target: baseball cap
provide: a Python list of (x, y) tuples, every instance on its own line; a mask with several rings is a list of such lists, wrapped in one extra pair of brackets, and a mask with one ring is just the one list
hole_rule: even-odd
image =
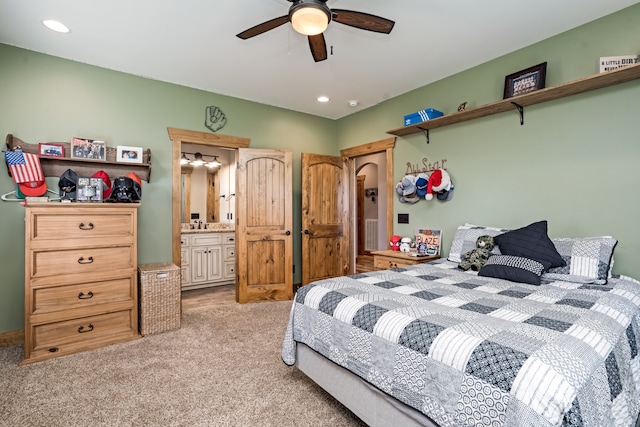
[(47, 186), (46, 181), (39, 181), (20, 183), (18, 185), (18, 193), (19, 198), (21, 193), (24, 196), (33, 196), (31, 197), (39, 196), (43, 196), (47, 191)]
[(103, 194), (103, 199), (107, 199), (110, 195), (112, 190), (112, 184), (110, 179), (108, 175), (105, 171), (101, 170), (99, 170), (92, 175), (92, 178), (101, 178), (103, 183), (103, 189), (102, 196)]
[(449, 188), (440, 192), (436, 193), (436, 198), (441, 201), (450, 201), (453, 197), (454, 191), (454, 187), (455, 189), (453, 182), (450, 182), (448, 186)]
[(428, 176), (426, 173), (421, 173), (417, 175), (416, 184), (417, 193), (419, 197), (423, 197), (427, 194)]

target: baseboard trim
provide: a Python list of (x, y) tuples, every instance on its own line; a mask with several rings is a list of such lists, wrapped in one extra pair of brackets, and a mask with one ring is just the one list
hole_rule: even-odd
[(24, 330), (15, 330), (17, 331), (0, 332), (0, 348), (5, 347), (16, 345), (24, 345)]

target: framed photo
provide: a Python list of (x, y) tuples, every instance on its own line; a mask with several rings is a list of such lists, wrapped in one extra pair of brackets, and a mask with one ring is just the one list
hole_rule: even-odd
[(85, 138), (73, 137), (71, 144), (71, 158), (81, 159), (100, 160), (104, 161), (106, 154), (106, 146), (105, 141)]
[(436, 256), (440, 254), (442, 239), (442, 230), (430, 229), (415, 229), (415, 239), (418, 256)]
[(504, 95), (502, 99), (505, 99), (535, 91), (544, 88), (545, 86), (546, 69), (547, 63), (545, 62), (509, 75), (505, 77)]
[(143, 163), (143, 150), (141, 147), (125, 146), (117, 146), (116, 155), (116, 162), (133, 163)]
[(39, 150), (38, 152), (40, 156), (57, 157), (64, 157), (64, 147), (62, 144), (48, 143), (39, 143)]

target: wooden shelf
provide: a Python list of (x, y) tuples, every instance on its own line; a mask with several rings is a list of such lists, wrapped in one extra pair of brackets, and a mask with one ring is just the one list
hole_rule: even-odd
[[(116, 147), (106, 147), (106, 161), (83, 159), (70, 158), (70, 143), (66, 142), (57, 142), (54, 144), (60, 144), (64, 145), (65, 157), (59, 157), (39, 156), (40, 161), (45, 177), (59, 177), (68, 169), (73, 169), (80, 177), (89, 177), (99, 170), (104, 170), (112, 180), (117, 177), (124, 176), (130, 172), (134, 172), (143, 180), (149, 182), (151, 170), (151, 153), (149, 149), (143, 150), (143, 163), (139, 164), (135, 163), (128, 163), (116, 162)], [(7, 149), (12, 150), (20, 146), (25, 153), (39, 154), (39, 145), (25, 142), (17, 138), (9, 133), (6, 138)]]
[(518, 109), (516, 105), (523, 107), (554, 100), (634, 80), (640, 79), (640, 63), (610, 71), (593, 75), (570, 82), (521, 95), (501, 100), (459, 112), (455, 112), (441, 117), (388, 131), (386, 133), (398, 136), (404, 136), (471, 120)]

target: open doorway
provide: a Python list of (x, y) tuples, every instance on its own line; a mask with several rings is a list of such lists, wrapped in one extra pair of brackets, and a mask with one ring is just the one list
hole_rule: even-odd
[[(365, 165), (370, 164), (376, 165), (376, 173), (369, 172), (365, 174), (375, 174), (377, 185), (375, 192), (375, 204), (377, 212), (377, 245), (371, 244), (379, 249), (385, 249), (393, 230), (393, 197), (395, 184), (393, 177), (393, 150), (396, 138), (394, 137), (342, 150), (341, 155), (348, 159), (350, 181), (349, 210), (352, 215), (352, 222), (357, 225), (351, 229), (350, 248), (352, 272), (356, 272), (358, 249), (358, 239), (364, 237), (363, 246), (366, 246), (366, 231), (358, 231), (359, 226), (358, 211), (358, 172), (362, 170)], [(366, 190), (363, 179), (363, 198), (365, 198)]]
[[(172, 261), (176, 266), (181, 266), (181, 240), (182, 218), (183, 183), (180, 160), (182, 156), (183, 144), (192, 144), (203, 147), (203, 146), (225, 148), (235, 151), (238, 148), (245, 148), (249, 146), (250, 140), (246, 138), (224, 135), (214, 134), (175, 128), (168, 128), (168, 132), (173, 144), (172, 147)], [(222, 216), (222, 212), (218, 215)]]
[(356, 166), (356, 229), (357, 255), (370, 255), (371, 251), (386, 249), (386, 203), (380, 203), (381, 186), (383, 196), (386, 192), (385, 156), (383, 152), (377, 154), (359, 157), (355, 158)]

